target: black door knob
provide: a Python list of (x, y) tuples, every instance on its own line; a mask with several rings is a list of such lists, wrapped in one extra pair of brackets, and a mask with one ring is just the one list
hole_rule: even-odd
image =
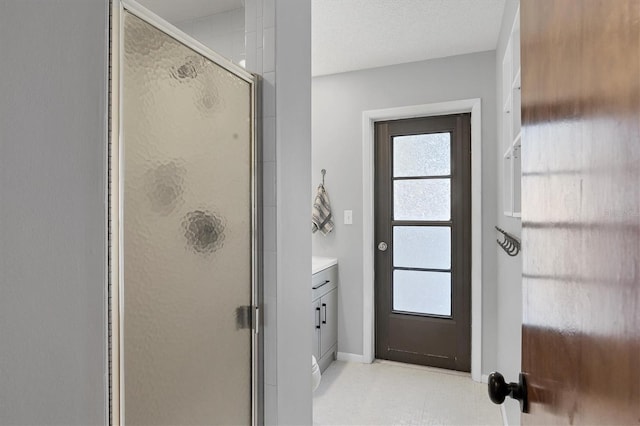
[(497, 404), (502, 404), (507, 396), (520, 401), (521, 412), (525, 413), (529, 413), (528, 406), (526, 380), (524, 374), (520, 373), (519, 376), (519, 383), (506, 383), (504, 377), (499, 372), (492, 372), (488, 378), (488, 391), (491, 401)]

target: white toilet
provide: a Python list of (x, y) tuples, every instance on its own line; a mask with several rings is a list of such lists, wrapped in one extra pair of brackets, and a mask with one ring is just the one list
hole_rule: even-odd
[(321, 375), (320, 368), (315, 357), (315, 356), (312, 355), (312, 390), (315, 391), (318, 387), (320, 383), (321, 379)]

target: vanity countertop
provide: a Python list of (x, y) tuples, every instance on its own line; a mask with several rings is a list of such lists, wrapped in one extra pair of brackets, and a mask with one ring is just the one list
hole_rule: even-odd
[(334, 265), (338, 263), (338, 258), (326, 257), (312, 256), (312, 274), (317, 273)]

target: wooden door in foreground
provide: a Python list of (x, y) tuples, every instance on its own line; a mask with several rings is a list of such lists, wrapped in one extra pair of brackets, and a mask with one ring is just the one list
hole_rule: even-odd
[(522, 415), (523, 424), (640, 424), (640, 0), (521, 0), (521, 21), (523, 142), (522, 190), (523, 252), (523, 370), (527, 377), (531, 413)]

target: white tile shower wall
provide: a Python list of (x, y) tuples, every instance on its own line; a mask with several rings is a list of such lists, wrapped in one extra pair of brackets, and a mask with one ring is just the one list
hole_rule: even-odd
[(213, 50), (236, 63), (245, 59), (245, 12), (244, 8), (239, 8), (228, 11), (177, 23), (176, 26)]
[(311, 244), (308, 222), (307, 193), (310, 162), (311, 111), (310, 62), (311, 43), (310, 36), (310, 0), (245, 0), (246, 69), (263, 76), (262, 107), (262, 145), (264, 228), (264, 283), (265, 305), (264, 332), (265, 356), (264, 360), (265, 378), (264, 420), (266, 425), (285, 424), (311, 424), (311, 396), (309, 360), (307, 354), (311, 353), (311, 338), (307, 325), (310, 286), (306, 285), (310, 278)]
[(275, 117), (264, 117), (263, 120), (263, 161), (267, 162), (270, 161), (275, 161), (275, 139), (276, 135), (275, 122)]
[[(276, 138), (275, 115), (275, 77), (268, 80), (263, 78), (262, 83), (261, 102), (262, 144), (263, 198), (263, 287), (264, 303), (263, 307), (264, 359), (264, 423), (268, 425), (278, 424), (277, 398), (277, 276), (276, 182)], [(263, 76), (264, 51), (262, 38), (264, 23), (262, 15), (264, 11), (263, 0), (245, 0), (245, 49), (247, 70)]]
[(267, 73), (275, 71), (275, 27), (271, 27), (269, 28), (265, 28), (263, 32), (263, 72)]
[[(263, 113), (263, 117), (267, 118), (271, 118), (276, 116), (276, 75), (275, 71), (268, 71), (270, 72), (263, 71), (263, 103), (262, 107)], [(263, 56), (266, 56), (266, 51), (263, 51)]]
[[(256, 44), (257, 46), (256, 38), (257, 36), (255, 31), (245, 32), (245, 44), (246, 52), (252, 52), (256, 52)], [(257, 56), (254, 54), (246, 56), (246, 68), (252, 71), (257, 70), (256, 64)]]
[(264, 28), (270, 28), (276, 26), (275, 13), (276, 10), (275, 5), (275, 0), (262, 0), (262, 4), (263, 10), (262, 16), (264, 20)]
[[(264, 362), (265, 366), (276, 365), (277, 359), (277, 349), (275, 344), (270, 344), (266, 342), (276, 343), (276, 327), (277, 301), (275, 296), (265, 294), (263, 302), (264, 340), (265, 340), (264, 351)], [(265, 368), (264, 375), (265, 386), (276, 386), (277, 381), (275, 368)], [(273, 260), (275, 264), (275, 255)]]

